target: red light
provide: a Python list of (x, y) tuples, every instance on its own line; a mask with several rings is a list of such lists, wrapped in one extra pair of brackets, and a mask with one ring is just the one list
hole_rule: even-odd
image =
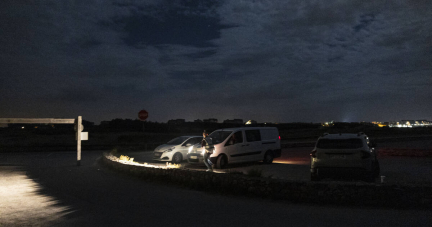
[(279, 140), (281, 140), (281, 137), (279, 135)]
[(316, 156), (316, 154), (317, 150), (312, 150), (311, 154), (309, 155), (315, 158)]

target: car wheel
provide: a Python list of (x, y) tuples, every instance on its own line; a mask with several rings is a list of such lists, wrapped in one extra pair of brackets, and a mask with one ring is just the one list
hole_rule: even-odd
[(263, 162), (266, 164), (271, 164), (273, 161), (273, 155), (272, 151), (267, 151), (264, 157)]
[(181, 163), (183, 158), (182, 159), (182, 154), (180, 153), (176, 153), (173, 155), (172, 162), (173, 163), (177, 164)]
[(216, 167), (217, 169), (221, 169), (225, 168), (228, 163), (227, 159), (225, 155), (221, 155), (217, 158)]

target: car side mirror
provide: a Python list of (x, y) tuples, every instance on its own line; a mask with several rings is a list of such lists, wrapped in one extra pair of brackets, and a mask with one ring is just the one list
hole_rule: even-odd
[(193, 145), (191, 143), (187, 143), (185, 146), (188, 147)]

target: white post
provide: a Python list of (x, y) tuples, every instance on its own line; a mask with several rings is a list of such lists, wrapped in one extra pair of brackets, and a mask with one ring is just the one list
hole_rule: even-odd
[(82, 116), (78, 116), (77, 123), (76, 121), (77, 137), (77, 166), (80, 166), (81, 164), (81, 140), (82, 122)]

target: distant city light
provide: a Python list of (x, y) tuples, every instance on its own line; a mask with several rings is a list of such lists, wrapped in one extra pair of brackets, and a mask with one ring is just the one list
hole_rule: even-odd
[(257, 121), (253, 120), (249, 120), (244, 124), (247, 125), (252, 125), (257, 124)]
[(432, 122), (431, 121), (423, 120), (402, 120), (400, 121), (381, 122), (372, 122), (372, 124), (374, 124), (378, 126), (379, 127), (393, 127), (404, 128), (423, 127), (428, 127), (432, 126)]
[(328, 122), (326, 122), (322, 123), (322, 126), (326, 127), (330, 127), (334, 125), (334, 122), (332, 121)]

